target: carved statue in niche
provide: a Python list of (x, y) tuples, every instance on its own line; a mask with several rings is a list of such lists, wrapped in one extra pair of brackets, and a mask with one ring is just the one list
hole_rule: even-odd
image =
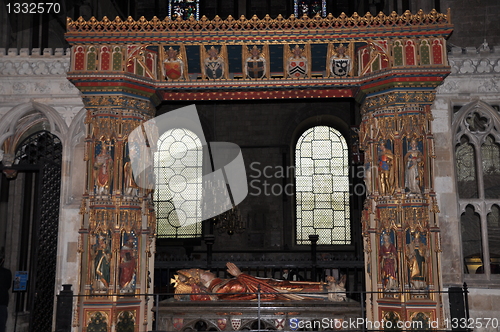
[(391, 234), (384, 232), (381, 237), (381, 241), (379, 251), (379, 258), (380, 272), (384, 290), (387, 291), (394, 291), (398, 289), (399, 285), (398, 286), (397, 269), (398, 265), (397, 254), (397, 250), (391, 238)]
[(101, 144), (96, 145), (96, 154), (93, 167), (95, 190), (95, 194), (108, 194), (111, 184), (113, 176), (113, 159), (110, 150), (105, 146), (104, 142), (99, 143)]
[(122, 292), (129, 292), (135, 290), (136, 270), (137, 243), (137, 239), (133, 233), (123, 233), (121, 237), (120, 257), (119, 268), (119, 285)]
[(372, 163), (368, 162), (366, 164), (365, 162), (364, 173), (364, 181), (367, 195), (371, 195), (372, 191), (372, 181), (371, 168), (371, 164)]
[(405, 186), (409, 191), (410, 194), (421, 194), (421, 187), (423, 180), (424, 167), (423, 156), (422, 152), (418, 148), (418, 142), (414, 139), (412, 139), (410, 145), (407, 152), (405, 156)]
[(428, 254), (426, 246), (427, 242), (426, 237), (417, 231), (412, 234), (409, 230), (407, 236), (406, 254), (408, 269), (409, 283), (412, 289), (418, 290), (422, 290), (427, 287), (426, 278), (426, 274), (427, 270), (426, 267)]
[(378, 145), (378, 173), (379, 193), (382, 195), (391, 195), (394, 190), (394, 183), (395, 179), (394, 170), (394, 155), (390, 149), (382, 142)]
[(137, 196), (139, 187), (138, 186), (135, 181), (133, 175), (133, 170), (131, 162), (132, 161), (128, 158), (127, 158), (123, 168), (123, 180), (124, 178), (123, 185), (123, 190), (125, 195), (132, 196)]
[[(308, 61), (307, 57), (303, 55), (303, 49), (300, 48), (299, 45), (295, 45), (295, 46), (291, 51), (292, 55), (288, 58), (287, 65), (287, 73), (289, 77), (296, 78), (303, 78), (307, 76), (308, 70)], [(284, 46), (287, 47), (289, 46)]]
[(327, 290), (328, 288), (328, 300), (332, 301), (333, 302), (338, 302), (345, 301), (346, 299), (346, 291), (345, 286), (346, 278), (347, 276), (345, 274), (340, 277), (338, 281), (332, 276), (328, 276), (327, 275), (326, 280), (328, 283)]
[[(126, 195), (134, 195), (145, 194), (147, 197), (153, 194), (155, 182), (156, 182), (153, 167), (153, 157), (151, 151), (156, 149), (156, 147), (145, 148), (145, 142), (140, 140), (134, 141), (135, 137), (129, 137), (129, 141), (127, 143), (128, 157), (124, 158), (129, 161), (124, 166), (124, 191)], [(149, 141), (157, 140), (156, 136), (149, 134), (154, 132), (146, 128)], [(142, 125), (146, 127), (147, 123)]]
[(351, 61), (350, 57), (346, 54), (347, 48), (341, 43), (335, 50), (335, 52), (330, 59), (330, 70), (335, 76), (339, 76), (343, 77), (348, 75), (350, 71)]
[[(342, 287), (341, 283), (334, 280), (330, 280), (330, 285), (323, 282), (292, 281), (271, 279), (272, 278), (258, 278), (242, 273), (238, 267), (234, 264), (230, 262), (226, 264), (227, 268), (227, 272), (235, 277), (234, 279), (221, 279), (216, 277), (212, 272), (198, 269), (180, 270), (173, 280), (175, 290), (175, 299), (180, 300), (205, 301), (216, 300), (253, 300), (257, 298), (257, 292), (261, 292), (261, 299), (266, 300), (281, 300), (286, 301), (293, 300), (297, 301), (304, 300), (325, 300), (329, 298), (328, 294), (329, 288), (333, 288), (332, 283), (336, 284), (335, 289), (337, 290)], [(343, 300), (342, 295), (338, 300)]]
[(110, 268), (112, 253), (111, 255), (111, 251), (110, 234), (102, 233), (96, 236), (96, 242), (94, 246), (93, 273), (93, 289), (97, 291), (104, 291), (108, 289), (110, 281)]

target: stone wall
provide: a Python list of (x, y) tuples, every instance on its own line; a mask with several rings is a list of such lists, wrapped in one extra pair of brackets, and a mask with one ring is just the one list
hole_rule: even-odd
[(461, 47), (471, 46), (478, 48), (486, 40), (491, 45), (500, 45), (500, 27), (498, 20), (500, 13), (500, 3), (496, 0), (441, 0), (441, 11), (444, 12), (449, 8), (451, 9), (451, 19), (454, 26), (454, 31), (449, 40), (449, 45), (455, 45)]
[[(293, 233), (294, 223), (294, 203), (293, 189), (294, 155), (295, 143), (302, 132), (312, 126), (317, 124), (330, 125), (341, 131), (349, 144), (350, 126), (355, 124), (356, 119), (353, 105), (354, 101), (322, 100), (311, 99), (307, 100), (266, 102), (260, 101), (220, 102), (215, 103), (201, 102), (195, 103), (203, 124), (207, 141), (230, 142), (240, 146), (245, 164), (249, 188), (249, 194), (239, 206), (243, 220), (247, 225), (247, 230), (242, 234), (229, 235), (216, 233), (214, 250), (230, 252), (234, 250), (246, 250), (251, 251), (292, 249), (294, 245)], [(186, 104), (166, 103), (160, 107), (158, 114), (184, 106)], [(198, 247), (195, 251), (205, 249)]]
[[(441, 228), (442, 251), (441, 270), (443, 287), (460, 286), (466, 281), (470, 291), (469, 300), (472, 318), (479, 318), (496, 317), (498, 311), (496, 303), (500, 300), (500, 284), (497, 275), (492, 275), (490, 280), (485, 280), (484, 275), (464, 274), (464, 269), (461, 242), (461, 228), (456, 183), (454, 134), (452, 127), (454, 112), (464, 106), (475, 102), (480, 101), (497, 108), (500, 104), (500, 47), (494, 47), (494, 51), (486, 50), (477, 52), (475, 47), (465, 48), (453, 48), (449, 56), (449, 60), (452, 72), (438, 89), (435, 102), (432, 109), (434, 118), (433, 129), (435, 139), (436, 159), (436, 189), (440, 211), (439, 220)], [(483, 328), (477, 331), (499, 331), (492, 328), (487, 329)], [(445, 312), (450, 308), (446, 303)]]
[[(0, 49), (0, 149), (5, 149), (13, 144), (3, 145), (4, 141), (20, 135), (30, 125), (21, 119), (29, 114), (37, 113), (44, 122), (44, 128), (57, 136), (63, 144), (63, 158), (61, 187), (62, 197), (60, 205), (58, 242), (55, 293), (59, 293), (62, 284), (70, 284), (77, 285), (79, 268), (78, 239), (78, 231), (81, 220), (79, 213), (83, 184), (81, 174), (85, 174), (83, 155), (84, 118), (85, 112), (79, 91), (65, 78), (69, 67), (69, 53), (62, 49), (29, 50), (25, 49)], [(10, 203), (7, 226), (5, 230), (7, 243), (0, 243), (7, 248), (6, 265), (12, 271), (17, 270), (20, 232), (15, 221), (21, 218), (22, 206), (14, 206)], [(18, 174), (18, 179), (11, 181), (11, 190), (14, 194), (9, 198), (9, 202), (21, 202), (22, 198), (16, 198), (22, 191), (19, 187), (22, 183), (23, 174)], [(9, 305), (8, 330), (13, 330), (15, 305)], [(6, 165), (8, 159), (12, 158), (12, 150), (0, 150), (0, 160)], [(19, 315), (17, 323), (19, 328), (27, 324), (30, 315)], [(15, 303), (12, 296), (11, 303)]]

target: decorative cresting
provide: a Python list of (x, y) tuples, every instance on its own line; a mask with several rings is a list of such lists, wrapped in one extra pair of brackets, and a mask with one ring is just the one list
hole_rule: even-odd
[(360, 130), (360, 144), (365, 153), (365, 179), (367, 194), (362, 220), (363, 235), (365, 240), (365, 258), (367, 262), (367, 290), (375, 292), (369, 302), (371, 306), (369, 313), (372, 319), (390, 321), (392, 323), (409, 321), (422, 322), (424, 329), (431, 326), (431, 322), (442, 321), (441, 296), (436, 291), (442, 291), (438, 276), (440, 249), (439, 230), (436, 213), (439, 213), (433, 188), (433, 160), (434, 156), (430, 106), (434, 98), (433, 91), (414, 91), (408, 89), (390, 91), (368, 96), (363, 106)]
[(148, 318), (151, 303), (141, 294), (150, 293), (151, 282), (149, 273), (153, 240), (155, 235), (155, 221), (151, 190), (142, 188), (151, 188), (140, 181), (151, 181), (153, 177), (134, 180), (131, 163), (137, 160), (136, 156), (147, 156), (150, 147), (134, 145), (128, 141), (128, 135), (145, 121), (153, 117), (154, 109), (149, 101), (122, 95), (105, 95), (101, 96), (84, 96), (84, 102), (87, 110), (86, 127), (85, 159), (87, 163), (86, 184), (81, 208), (82, 222), (80, 229), (79, 251), (81, 255), (81, 271), (80, 292), (83, 296), (75, 309), (74, 325), (82, 327), (84, 331), (111, 331), (113, 325), (121, 331), (132, 331), (147, 330)]
[(68, 19), (66, 38), (72, 46), (72, 62), (68, 77), (82, 92), (103, 91), (115, 92), (119, 90), (149, 98), (153, 93), (163, 100), (218, 100), (355, 97), (361, 85), (372, 83), (372, 88), (400, 84), (426, 85), (441, 81), (449, 73), (446, 56), (445, 39), (452, 31), (450, 15), (433, 11), (426, 14), (421, 11), (417, 13), (366, 15), (314, 17), (266, 18), (235, 19), (230, 16), (225, 20), (217, 17), (209, 21), (205, 16), (201, 20), (159, 19), (155, 17), (149, 21), (143, 17), (136, 21), (130, 17), (126, 20), (92, 19), (87, 21), (82, 18), (75, 20)]
[(132, 32), (136, 33), (143, 32), (187, 32), (218, 31), (222, 32), (229, 31), (233, 32), (263, 30), (309, 30), (313, 29), (320, 30), (332, 28), (342, 28), (399, 27), (421, 25), (450, 23), (449, 14), (438, 13), (435, 9), (426, 15), (421, 9), (415, 15), (408, 11), (400, 15), (393, 11), (389, 16), (381, 12), (375, 16), (368, 12), (363, 17), (356, 13), (349, 17), (343, 12), (339, 17), (335, 17), (331, 14), (324, 18), (318, 14), (310, 18), (306, 15), (297, 18), (293, 14), (287, 19), (280, 15), (274, 20), (268, 14), (261, 20), (255, 15), (248, 20), (243, 14), (238, 20), (229, 15), (226, 21), (217, 16), (211, 21), (204, 15), (199, 21), (191, 17), (187, 20), (183, 20), (179, 17), (173, 20), (169, 17), (161, 20), (155, 16), (150, 22), (142, 16), (138, 21), (129, 16), (125, 21), (117, 17), (112, 21), (105, 17), (100, 21), (93, 17), (87, 21), (81, 17), (77, 20), (67, 19), (67, 28), (68, 32), (100, 33), (105, 32)]

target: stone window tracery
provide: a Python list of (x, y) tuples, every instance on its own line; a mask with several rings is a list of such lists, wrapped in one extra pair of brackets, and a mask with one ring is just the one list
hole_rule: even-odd
[[(456, 113), (453, 126), (455, 134), (455, 155), (458, 195), (461, 214), (460, 220), (461, 224), (462, 250), (464, 265), (464, 274), (486, 274), (487, 279), (492, 274), (500, 274), (500, 212), (498, 204), (500, 197), (500, 116), (496, 110), (483, 102), (477, 101), (463, 107)], [(483, 264), (489, 260), (490, 264)]]
[(317, 244), (324, 245), (338, 244), (343, 245), (351, 244), (351, 228), (350, 223), (348, 150), (346, 141), (340, 132), (333, 128), (325, 126), (316, 126), (305, 131), (297, 141), (295, 153), (296, 177), (296, 244), (310, 244), (309, 235), (320, 235)]

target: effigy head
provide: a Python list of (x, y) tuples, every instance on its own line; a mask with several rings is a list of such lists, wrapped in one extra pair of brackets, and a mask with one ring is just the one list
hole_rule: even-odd
[(197, 269), (188, 269), (184, 270), (181, 270), (177, 271), (177, 280), (183, 283), (191, 285), (195, 284), (199, 284), (201, 279), (200, 278), (200, 273), (204, 271), (203, 270)]

